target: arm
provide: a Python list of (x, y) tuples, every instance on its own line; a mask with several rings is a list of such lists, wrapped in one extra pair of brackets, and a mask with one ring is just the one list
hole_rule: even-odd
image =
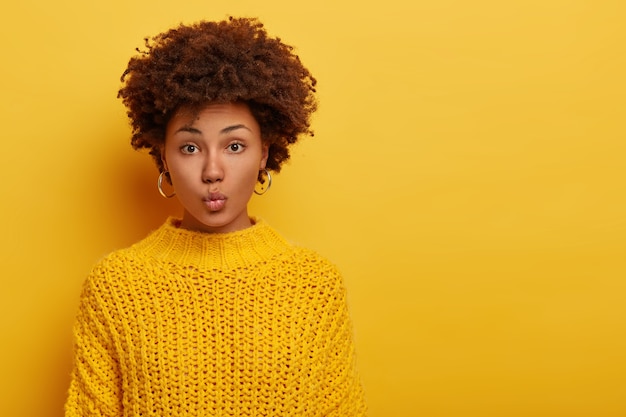
[(111, 304), (105, 302), (102, 287), (97, 285), (93, 275), (86, 280), (80, 300), (79, 308), (74, 327), (74, 361), (69, 392), (65, 407), (65, 417), (92, 416), (106, 416), (110, 417), (122, 415), (122, 406), (121, 387), (122, 381), (115, 353), (115, 348), (108, 319), (109, 315), (105, 308)]
[(324, 399), (326, 404), (325, 416), (364, 416), (367, 412), (362, 388), (357, 370), (355, 349), (353, 339), (353, 329), (348, 310), (345, 288), (340, 273), (333, 268), (331, 272), (331, 278), (328, 282), (330, 285), (324, 318), (321, 323), (327, 332), (327, 336), (324, 368), (325, 372), (325, 379), (322, 383)]

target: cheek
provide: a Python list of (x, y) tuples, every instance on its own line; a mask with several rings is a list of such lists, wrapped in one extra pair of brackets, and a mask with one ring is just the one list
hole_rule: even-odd
[(246, 167), (246, 169), (240, 171), (239, 182), (242, 187), (245, 187), (247, 191), (254, 188), (256, 184), (258, 177), (258, 169), (255, 167)]
[(259, 164), (260, 158), (255, 156), (253, 157), (248, 157), (244, 160), (234, 161), (230, 164), (228, 169), (232, 176), (237, 176), (241, 180), (252, 178), (256, 178), (260, 169)]
[(170, 175), (173, 185), (177, 186), (176, 185), (184, 187), (188, 185), (192, 181), (193, 177), (193, 166), (190, 164), (181, 164), (174, 162), (168, 164), (169, 171)]

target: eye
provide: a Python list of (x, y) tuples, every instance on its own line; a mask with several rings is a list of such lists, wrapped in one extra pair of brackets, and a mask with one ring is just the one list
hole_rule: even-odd
[(229, 152), (234, 153), (239, 153), (243, 151), (245, 147), (242, 143), (236, 142), (229, 144), (227, 148)]
[(183, 145), (181, 148), (182, 153), (187, 154), (192, 154), (197, 152), (198, 148), (194, 145), (190, 144), (185, 144), (187, 145)]

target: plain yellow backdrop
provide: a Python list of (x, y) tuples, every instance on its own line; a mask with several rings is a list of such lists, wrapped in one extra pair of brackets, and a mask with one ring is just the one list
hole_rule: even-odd
[(214, 2), (204, 1), (22, 1), (3, 6), (0, 29), (2, 44), (0, 74), (2, 147), (0, 169), (2, 203), (0, 320), (1, 350), (0, 416), (61, 416), (71, 363), (71, 327), (82, 281), (94, 262), (106, 253), (135, 242), (181, 208), (156, 193), (157, 172), (147, 155), (131, 151), (125, 110), (116, 98), (120, 74), (142, 39), (182, 22), (225, 18), (228, 14), (260, 17), (270, 32), (295, 45), (301, 58), (319, 80), (320, 109), (313, 122), (316, 136), (301, 143), (267, 195), (253, 198), (251, 212), (266, 219), (291, 240), (319, 251), (339, 265), (345, 275), (355, 327), (358, 358), (372, 416), (486, 417), (507, 416), (626, 416), (626, 165), (625, 119), (626, 101), (626, 3), (620, 0), (457, 0), (321, 1), (301, 3), (283, 0)]

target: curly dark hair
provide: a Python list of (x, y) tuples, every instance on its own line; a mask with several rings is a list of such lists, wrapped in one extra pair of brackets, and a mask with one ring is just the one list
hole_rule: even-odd
[(256, 19), (230, 17), (227, 21), (213, 22), (202, 21), (191, 25), (182, 25), (151, 38), (145, 38), (145, 50), (136, 49), (139, 55), (132, 57), (121, 79), (123, 85), (117, 94), (127, 108), (133, 131), (131, 144), (135, 149), (148, 148), (161, 172), (164, 168), (160, 152), (165, 139), (166, 124), (180, 108), (198, 108), (209, 103), (245, 102), (260, 126), (263, 143), (269, 144), (269, 155), (266, 168), (278, 172), (289, 156), (289, 147), (303, 134), (313, 135), (310, 125), (310, 117), (317, 107), (315, 96), (316, 80), (293, 52), (293, 47), (283, 43), (280, 38), (269, 37), (262, 23)]

